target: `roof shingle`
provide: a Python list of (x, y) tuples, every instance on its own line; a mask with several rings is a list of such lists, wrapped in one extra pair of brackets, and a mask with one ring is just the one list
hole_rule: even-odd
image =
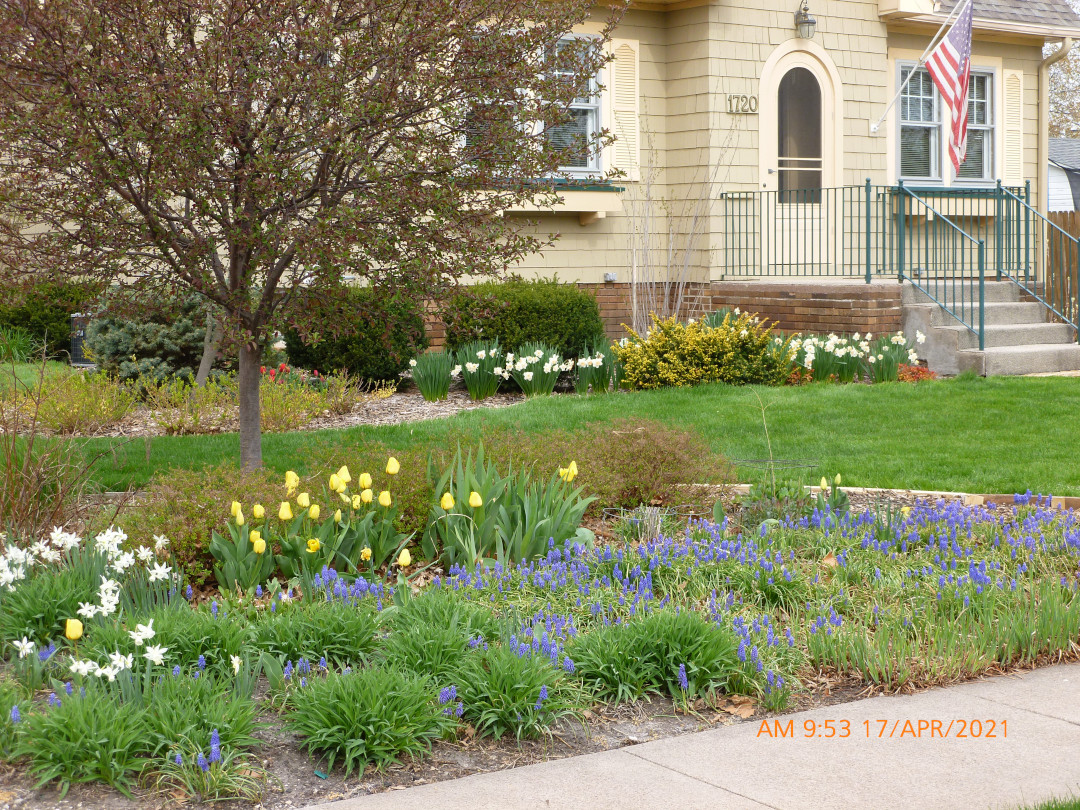
[(1065, 169), (1080, 170), (1080, 139), (1060, 138), (1049, 138), (1049, 160)]
[[(1074, 28), (1080, 27), (1080, 17), (1067, 0), (976, 0), (975, 17), (1002, 21)], [(943, 14), (951, 11), (959, 0), (942, 0), (940, 10)]]

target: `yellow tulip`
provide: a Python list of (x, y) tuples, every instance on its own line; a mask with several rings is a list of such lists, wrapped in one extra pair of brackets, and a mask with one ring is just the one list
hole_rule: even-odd
[(835, 478), (835, 484), (836, 486), (840, 486), (841, 482), (841, 476), (838, 472)]
[(300, 479), (295, 472), (290, 470), (285, 473), (285, 485), (287, 490), (287, 494), (291, 495), (295, 491), (299, 484)]
[(820, 482), (820, 489), (823, 491), (828, 490), (829, 486), (826, 477), (823, 476)]
[(361, 474), (358, 480), (358, 484), (361, 489), (368, 489), (372, 487), (372, 479), (371, 475), (365, 472)]
[(344, 483), (346, 484), (350, 483), (352, 479), (347, 466), (343, 465), (338, 471), (337, 474), (338, 478)]
[(255, 519), (263, 519), (265, 515), (265, 511), (264, 507), (260, 504), (254, 504), (252, 509), (252, 513)]
[[(351, 505), (353, 509), (359, 509), (364, 502), (362, 498), (361, 494), (356, 494), (352, 496)], [(365, 490), (365, 492), (370, 492), (370, 490)], [(370, 502), (370, 499), (367, 501)]]
[(321, 512), (320, 506), (317, 504), (313, 504), (309, 510), (309, 515), (312, 520), (318, 520), (320, 516)]
[(440, 506), (444, 511), (448, 511), (454, 507), (454, 501), (450, 492), (445, 492), (440, 501)]
[(254, 553), (259, 554), (263, 554), (266, 549), (266, 543), (257, 529), (250, 532), (249, 537)]
[(400, 469), (400, 465), (398, 461), (395, 457), (390, 457), (387, 464), (386, 469), (386, 473), (392, 476), (397, 474)]
[(469, 498), (469, 506), (473, 508), (480, 508), (483, 504), (483, 500), (480, 494), (476, 491), (472, 491)]
[(328, 485), (332, 492), (340, 492), (343, 487), (340, 477), (336, 473), (330, 475)]
[(235, 514), (235, 521), (237, 526), (243, 526), (245, 522), (245, 518), (242, 511), (238, 510)]
[(572, 460), (570, 463), (569, 468), (571, 475), (576, 477), (579, 471), (576, 462)]
[(406, 549), (402, 549), (397, 561), (398, 566), (403, 568), (410, 566), (412, 561), (410, 552)]
[(360, 494), (361, 501), (365, 504), (370, 504), (373, 499), (373, 492), (370, 488), (368, 489), (364, 489)]
[(293, 520), (293, 515), (289, 501), (283, 501), (280, 505), (278, 515), (279, 519), (283, 521)]
[(348, 493), (344, 491), (339, 493), (339, 497), (343, 503), (349, 504), (351, 501), (350, 497)]
[(342, 519), (342, 513), (340, 509), (337, 509), (334, 514), (334, 523), (341, 523)]
[(65, 623), (65, 634), (66, 638), (74, 642), (83, 636), (83, 623), (77, 619), (67, 619)]
[(387, 508), (391, 506), (392, 501), (391, 496), (389, 491), (383, 491), (379, 493), (378, 502), (382, 507)]
[(241, 509), (241, 504), (237, 501), (233, 500), (231, 504), (231, 511), (230, 509), (231, 516), (235, 518)]
[(311, 503), (309, 494), (306, 492), (302, 492), (297, 496), (296, 501), (299, 507), (304, 508), (308, 508)]
[(371, 560), (372, 554), (372, 550), (368, 547), (364, 547), (361, 552), (361, 559), (366, 562)]
[(320, 541), (316, 538), (312, 538), (307, 541), (306, 545), (308, 553), (316, 553), (320, 549), (321, 545)]

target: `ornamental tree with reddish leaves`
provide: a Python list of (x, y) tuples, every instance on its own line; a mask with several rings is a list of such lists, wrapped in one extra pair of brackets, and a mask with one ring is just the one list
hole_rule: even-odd
[(291, 325), (304, 334), (333, 334), (345, 306), (344, 283), (358, 280), (388, 294), (436, 300), (462, 277), (495, 276), (546, 244), (521, 219), (499, 215), (514, 205), (556, 202), (554, 178), (570, 152), (598, 148), (609, 138), (601, 131), (584, 143), (546, 137), (550, 129), (568, 121), (568, 108), (606, 59), (603, 46), (619, 12), (611, 10), (600, 38), (556, 42), (591, 13), (587, 0), (0, 0), (0, 259), (7, 275), (63, 275), (111, 283), (110, 306), (152, 306), (193, 290), (220, 310), (229, 345), (237, 346), (241, 461), (246, 468), (260, 465), (259, 360), (276, 327)]

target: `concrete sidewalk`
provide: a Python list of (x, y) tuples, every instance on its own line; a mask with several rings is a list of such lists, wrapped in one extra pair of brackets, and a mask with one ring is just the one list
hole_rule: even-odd
[[(1013, 808), (1055, 797), (1080, 796), (1080, 665), (1059, 665), (1016, 676), (1005, 676), (907, 696), (877, 698), (769, 719), (774, 736), (778, 720), (784, 733), (790, 720), (792, 734), (783, 738), (761, 734), (761, 720), (619, 749), (319, 805), (317, 810), (366, 810), (378, 808), (441, 810), (488, 808), (611, 808), (672, 807), (709, 810), (868, 808), (937, 809)], [(847, 728), (847, 738), (826, 738), (825, 720), (841, 732)]]

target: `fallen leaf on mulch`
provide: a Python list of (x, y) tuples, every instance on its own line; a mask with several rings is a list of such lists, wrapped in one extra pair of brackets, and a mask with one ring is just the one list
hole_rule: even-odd
[(756, 708), (756, 703), (752, 698), (744, 696), (734, 696), (719, 704), (718, 707), (721, 711), (740, 717), (742, 719), (747, 719), (754, 715)]

